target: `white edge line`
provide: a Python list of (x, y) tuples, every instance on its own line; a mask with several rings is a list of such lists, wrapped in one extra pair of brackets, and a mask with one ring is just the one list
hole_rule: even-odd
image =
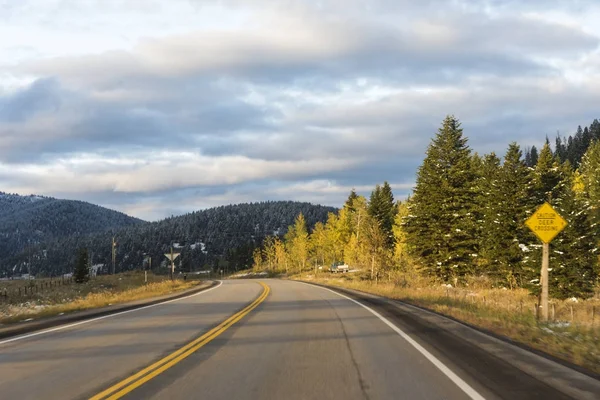
[(303, 282), (297, 282), (325, 290), (333, 293), (341, 297), (351, 301), (367, 310), (382, 321), (410, 344), (426, 358), (445, 375), (473, 400), (484, 400), (486, 399), (457, 375), (438, 359), (403, 331), (383, 316), (371, 308), (363, 304), (356, 300), (330, 289), (324, 287)]
[(1, 341), (0, 340), (0, 345), (9, 343), (29, 338), (49, 333), (66, 329), (85, 324), (113, 317), (154, 307), (194, 297), (208, 292), (218, 288), (224, 283), (218, 280), (219, 284), (217, 286), (195, 293), (191, 295), (154, 304), (133, 309), (119, 312), (81, 321), (74, 323), (60, 326), (24, 335)]

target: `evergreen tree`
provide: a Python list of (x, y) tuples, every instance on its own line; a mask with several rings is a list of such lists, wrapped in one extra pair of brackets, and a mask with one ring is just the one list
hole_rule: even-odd
[(388, 248), (392, 250), (394, 243), (393, 226), (397, 211), (392, 189), (388, 182), (384, 181), (381, 191), (381, 213), (380, 222), (387, 239)]
[(416, 187), (410, 204), (410, 213), (406, 221), (407, 242), (414, 255), (422, 260), (426, 270), (446, 281), (453, 281), (473, 272), (473, 257), (477, 250), (476, 234), (477, 225), (472, 214), (475, 208), (475, 176), (471, 167), (471, 152), (458, 120), (452, 116), (447, 116), (427, 151), (426, 158), (418, 171)]
[(573, 174), (570, 167), (567, 163), (561, 167), (562, 178), (567, 182), (563, 199), (558, 210), (568, 223), (567, 227), (550, 243), (551, 249), (549, 283), (549, 289), (551, 296), (561, 299), (573, 297), (586, 298), (593, 296), (594, 292), (594, 284), (597, 278), (597, 271), (596, 267), (598, 246), (592, 230), (592, 226), (589, 213), (585, 205), (586, 201), (583, 196), (577, 196), (573, 189), (572, 180)]
[(555, 145), (555, 151), (554, 153), (557, 158), (562, 162), (566, 161), (567, 157), (567, 149), (564, 143), (564, 140), (558, 133), (556, 138)]
[(532, 167), (537, 165), (538, 159), (539, 158), (538, 151), (536, 147), (537, 146), (532, 146), (530, 154), (531, 159)]
[(584, 206), (590, 215), (595, 231), (596, 237), (600, 238), (600, 141), (597, 140), (592, 143), (582, 160), (580, 171), (583, 184), (583, 197), (585, 201)]
[(504, 162), (501, 166), (498, 158), (493, 154), (486, 156), (478, 187), (480, 192), (479, 199), (483, 211), (480, 248), (480, 263), (486, 272), (502, 285), (513, 288), (523, 283), (523, 267), (522, 262), (529, 250), (529, 245), (532, 241), (530, 234), (524, 224), (530, 209), (534, 208), (528, 200), (531, 193), (531, 179), (529, 170), (521, 158), (522, 154), (519, 147), (516, 143), (511, 143), (504, 158)]
[(501, 202), (499, 195), (499, 184), (500, 160), (494, 152), (490, 154), (485, 155), (478, 170), (476, 183), (477, 197), (477, 206), (474, 211), (475, 218), (478, 223), (478, 228), (477, 237), (479, 238), (478, 249), (479, 247), (478, 260), (483, 272), (497, 277), (499, 273), (497, 256), (499, 252), (500, 241), (499, 234), (502, 228), (498, 219), (503, 212)]
[(600, 140), (600, 122), (596, 119), (594, 119), (594, 120), (590, 125), (589, 129), (591, 140)]
[(392, 228), (394, 222), (396, 209), (392, 191), (388, 182), (384, 182), (383, 186), (377, 185), (374, 191), (372, 192), (368, 208), (369, 215), (374, 218), (379, 224), (382, 231), (386, 238), (387, 248), (392, 250), (394, 241)]
[(89, 265), (88, 250), (85, 248), (80, 248), (78, 255), (77, 260), (74, 271), (73, 278), (76, 283), (83, 283), (89, 281)]
[(353, 188), (350, 193), (348, 198), (345, 203), (345, 206), (353, 212), (354, 211), (354, 207), (353, 205), (354, 201), (358, 198), (358, 196), (354, 188)]

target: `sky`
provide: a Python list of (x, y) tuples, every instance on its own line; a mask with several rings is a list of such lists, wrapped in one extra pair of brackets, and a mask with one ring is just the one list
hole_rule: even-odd
[(223, 204), (290, 199), (340, 207), (352, 188), (367, 196), (376, 184), (389, 181), (398, 200), (409, 195), (429, 142), (448, 113), (459, 118), (474, 152), (503, 154), (512, 140), (524, 147), (542, 144), (546, 135), (568, 134), (600, 117), (600, 1), (593, 0), (259, 0), (0, 0), (0, 192), (36, 194), (93, 202), (149, 221)]

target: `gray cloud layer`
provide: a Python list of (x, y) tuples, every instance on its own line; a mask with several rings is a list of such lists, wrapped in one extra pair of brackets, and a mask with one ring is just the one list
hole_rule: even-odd
[[(543, 135), (589, 123), (598, 114), (594, 104), (600, 104), (598, 33), (539, 14), (539, 7), (567, 16), (596, 11), (591, 1), (570, 2), (454, 1), (429, 0), (424, 2), (351, 0), (314, 3), (291, 1), (222, 2), (226, 7), (247, 12), (251, 21), (220, 28), (191, 28), (179, 33), (141, 38), (133, 48), (26, 60), (0, 68), (0, 89), (3, 75), (35, 78), (30, 84), (0, 94), (0, 184), (8, 190), (59, 195), (95, 201), (148, 218), (223, 203), (286, 197), (338, 204), (352, 186), (366, 188), (385, 179), (396, 184), (399, 197), (407, 193), (428, 142), (443, 117), (450, 112), (459, 116), (475, 150), (503, 152), (509, 141), (516, 140), (526, 146), (543, 140)], [(69, 3), (62, 13), (89, 12)], [(190, 3), (200, 14), (208, 2)], [(17, 6), (7, 11), (19, 16), (24, 11)], [(152, 13), (151, 7), (136, 12)]]

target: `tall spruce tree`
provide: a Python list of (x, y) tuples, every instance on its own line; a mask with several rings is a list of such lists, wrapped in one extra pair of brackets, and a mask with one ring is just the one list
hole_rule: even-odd
[(499, 182), (500, 160), (494, 152), (484, 156), (477, 170), (477, 179), (476, 183), (477, 197), (476, 195), (477, 205), (474, 214), (478, 223), (479, 252), (478, 256), (479, 264), (482, 268), (482, 272), (495, 277), (499, 276), (497, 255), (501, 240), (499, 236), (502, 228), (498, 220), (503, 211), (501, 207), (501, 200), (499, 196)]
[(597, 271), (596, 267), (598, 246), (594, 235), (590, 217), (584, 196), (577, 195), (573, 188), (573, 172), (571, 166), (567, 163), (561, 166), (561, 173), (563, 181), (567, 183), (562, 201), (558, 209), (562, 216), (567, 220), (568, 224), (564, 230), (552, 241), (550, 262), (551, 270), (549, 274), (549, 291), (552, 296), (561, 299), (573, 297), (586, 298), (593, 296), (594, 292), (594, 286), (597, 276)]
[(562, 162), (566, 161), (567, 157), (567, 149), (563, 139), (560, 135), (558, 133), (555, 142), (555, 151), (554, 153), (557, 158)]
[(383, 233), (386, 238), (387, 248), (391, 250), (394, 244), (393, 227), (396, 211), (392, 190), (387, 181), (381, 186), (377, 185), (375, 189), (371, 194), (368, 211), (370, 216), (374, 218), (379, 224)]
[(410, 213), (406, 220), (407, 241), (413, 254), (422, 260), (424, 267), (429, 273), (447, 281), (453, 281), (474, 272), (473, 258), (477, 251), (476, 231), (477, 226), (473, 213), (476, 205), (474, 197), (475, 193), (475, 175), (471, 167), (471, 152), (457, 118), (448, 115), (443, 122), (442, 126), (428, 148), (425, 160), (418, 170), (416, 187), (410, 205)]
[(591, 138), (593, 140), (600, 140), (600, 123), (598, 119), (594, 119), (594, 120), (590, 125), (589, 129)]
[(584, 205), (591, 217), (595, 235), (600, 241), (600, 140), (595, 140), (588, 149), (582, 160), (580, 171), (583, 184), (583, 194), (585, 201)]
[(527, 200), (531, 192), (530, 172), (521, 158), (522, 154), (519, 147), (516, 143), (510, 143), (504, 159), (504, 163), (500, 166), (500, 161), (493, 153), (485, 157), (480, 170), (479, 182), (477, 186), (479, 193), (478, 197), (480, 208), (483, 214), (481, 218), (480, 247), (480, 264), (485, 272), (501, 285), (513, 288), (523, 283), (523, 270), (522, 261), (527, 255), (532, 240), (524, 224), (530, 206)]
[(526, 166), (521, 158), (522, 154), (518, 145), (513, 142), (509, 146), (505, 155), (503, 164), (500, 169), (498, 179), (498, 189), (497, 194), (500, 200), (499, 225), (503, 230), (499, 233), (502, 243), (498, 245), (496, 256), (501, 282), (509, 287), (522, 286), (524, 282), (523, 260), (528, 257), (529, 247), (533, 240), (528, 229), (524, 224), (530, 212), (531, 204), (529, 197), (532, 192), (532, 176), (530, 170)]

